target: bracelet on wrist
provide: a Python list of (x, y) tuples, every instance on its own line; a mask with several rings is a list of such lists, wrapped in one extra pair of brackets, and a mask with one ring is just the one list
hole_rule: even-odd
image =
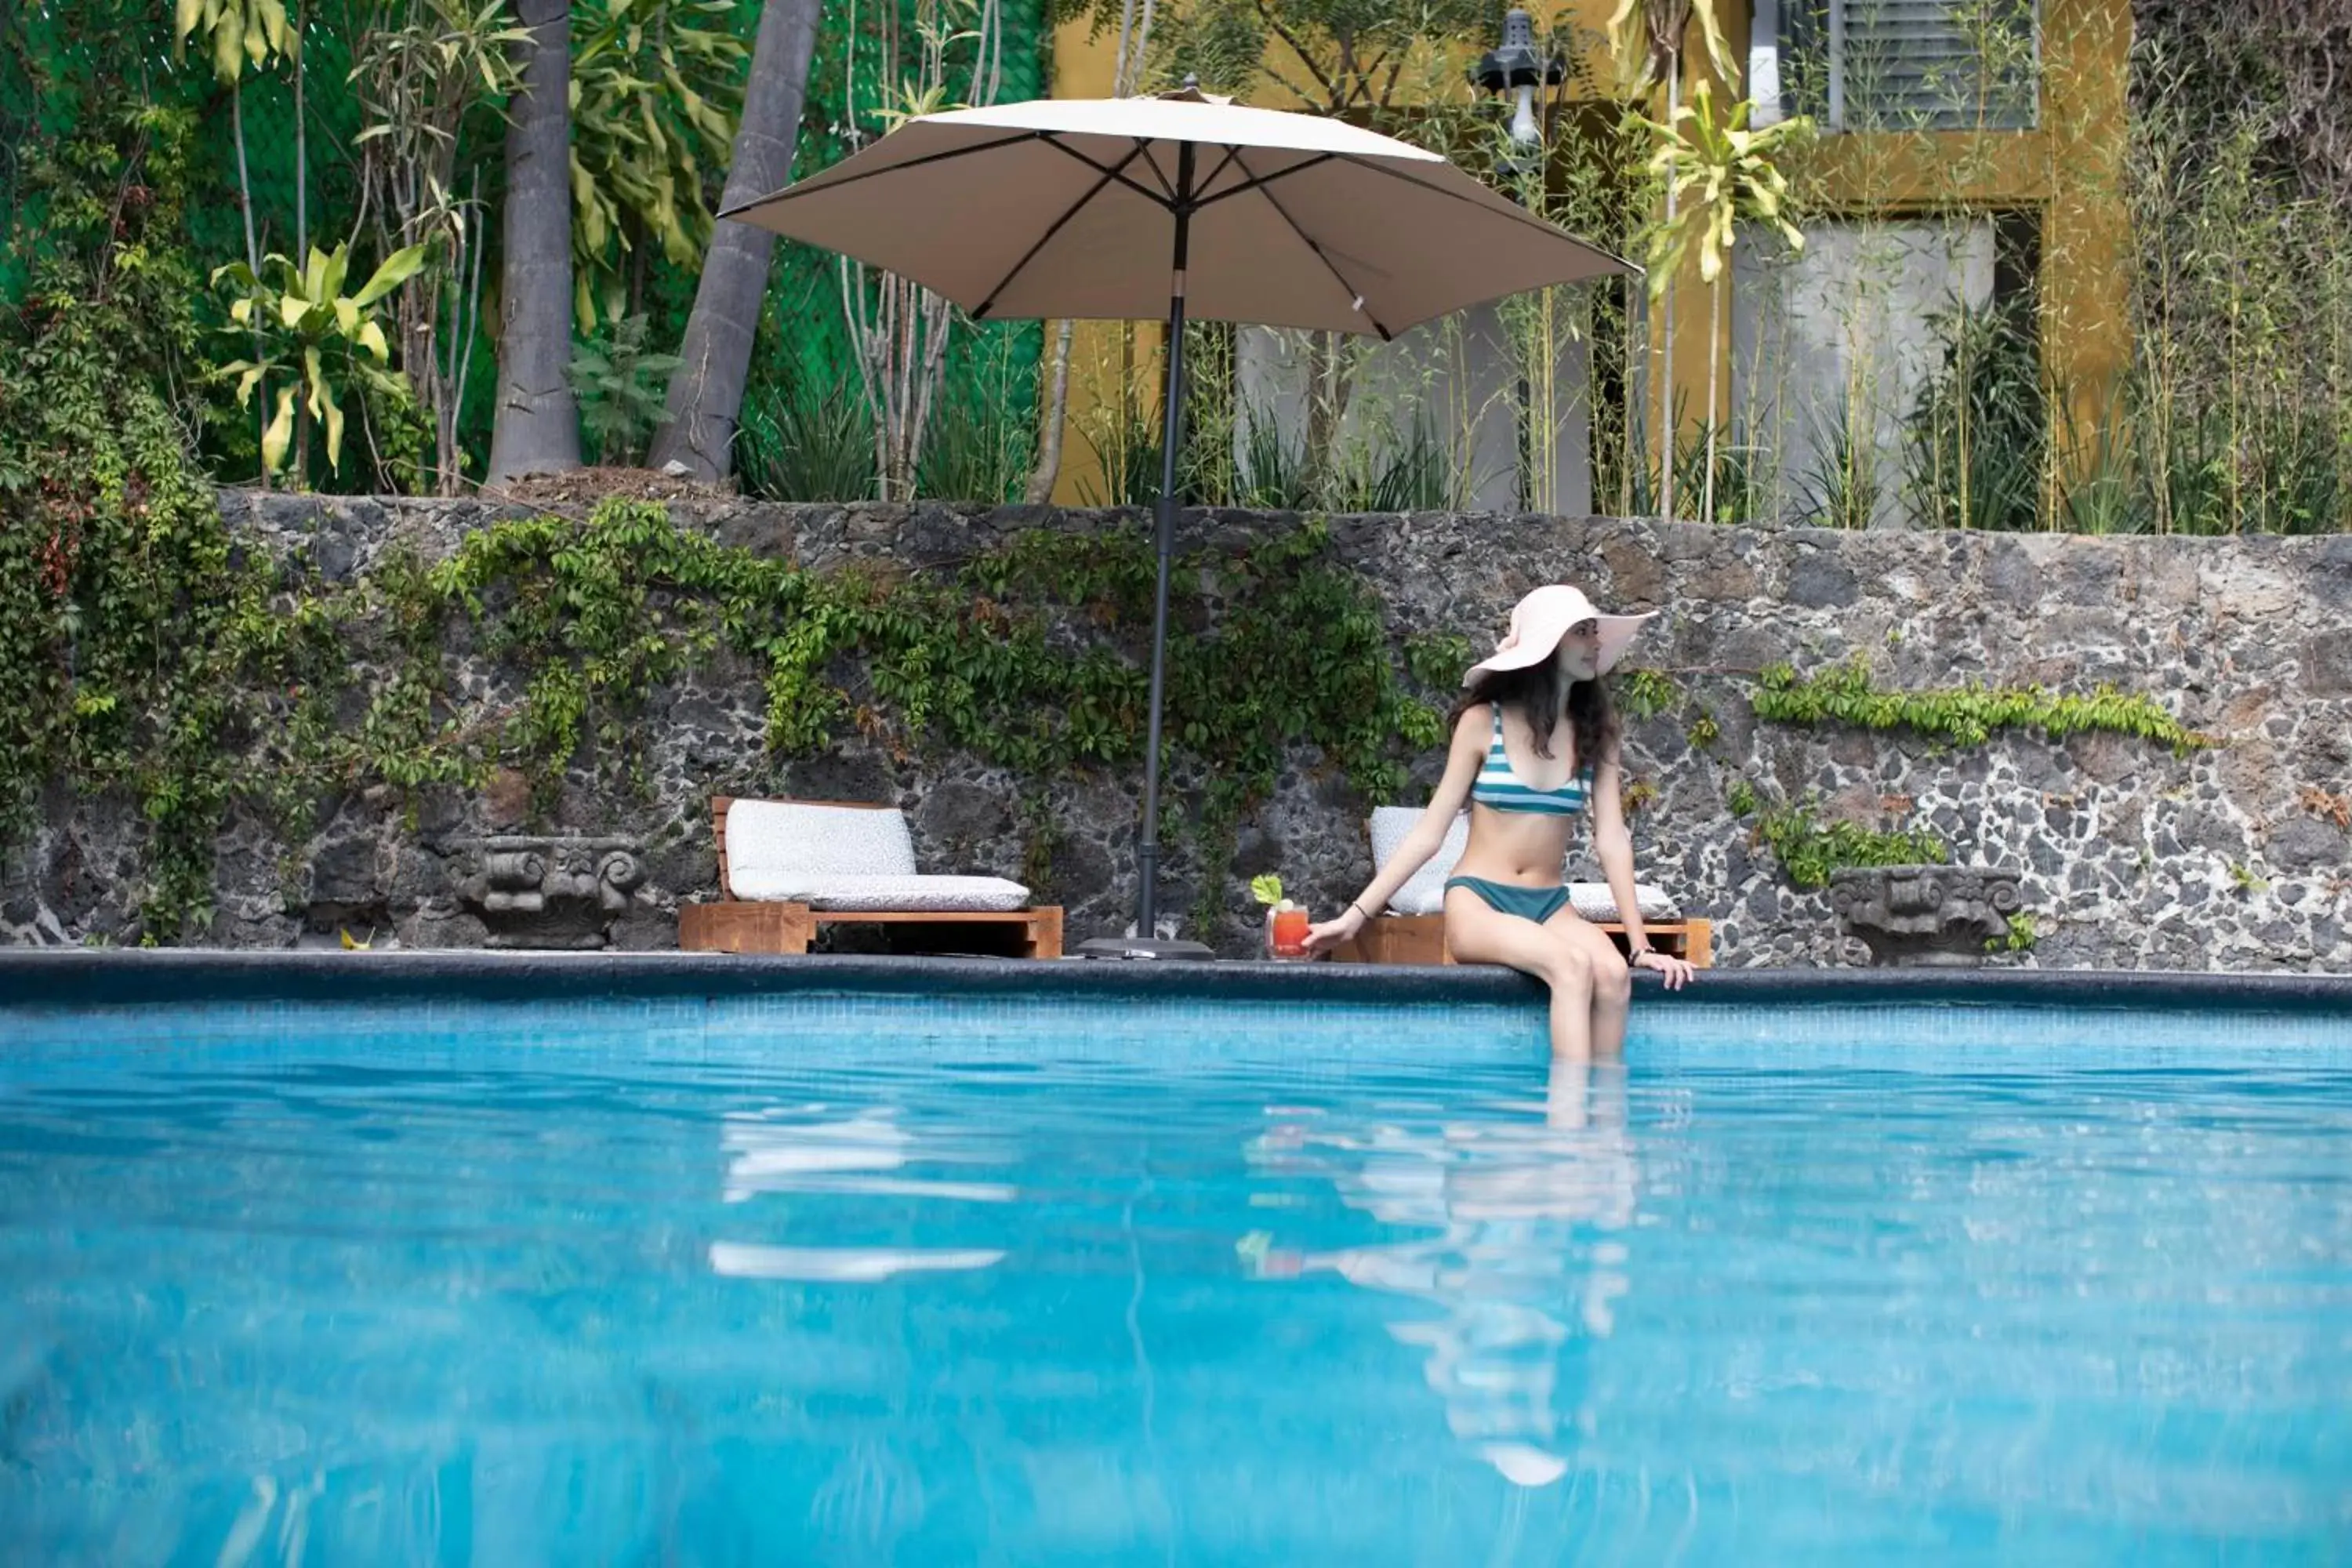
[(1372, 917), (1363, 910), (1359, 900), (1351, 900), (1348, 908), (1356, 912), (1368, 922)]

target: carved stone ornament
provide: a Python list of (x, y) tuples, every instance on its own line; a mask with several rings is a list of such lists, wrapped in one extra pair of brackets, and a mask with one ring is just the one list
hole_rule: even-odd
[(1848, 932), (1867, 946), (1872, 964), (1881, 966), (1974, 967), (1986, 962), (1988, 943), (2008, 936), (2010, 918), (2023, 907), (2020, 872), (1933, 865), (1841, 868), (1831, 875), (1830, 900)]
[(489, 948), (597, 950), (607, 945), (609, 924), (647, 877), (637, 846), (621, 838), (517, 835), (478, 840), (476, 873), (464, 884), (463, 896), (486, 926)]

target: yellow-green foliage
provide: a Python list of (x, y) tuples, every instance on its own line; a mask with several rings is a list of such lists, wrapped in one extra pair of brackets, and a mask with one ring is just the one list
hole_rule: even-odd
[(1843, 723), (1873, 730), (1904, 729), (1958, 745), (1981, 745), (1996, 729), (2031, 729), (2059, 741), (2078, 732), (2103, 731), (2134, 736), (2165, 745), (2180, 754), (2221, 743), (2216, 738), (2189, 730), (2147, 696), (2124, 694), (2103, 683), (2089, 696), (2055, 694), (2039, 686), (1996, 688), (1975, 685), (1916, 690), (1886, 690), (1874, 686), (1866, 664), (1859, 656), (1846, 664), (1804, 677), (1785, 663), (1763, 670), (1752, 700), (1759, 718), (1792, 724)]
[(1843, 868), (1947, 863), (1950, 858), (1948, 845), (1927, 831), (1878, 832), (1847, 821), (1821, 822), (1811, 800), (1766, 808), (1757, 790), (1745, 779), (1734, 778), (1727, 789), (1727, 802), (1736, 817), (1757, 817), (1750, 833), (1754, 841), (1771, 849), (1791, 884), (1801, 889), (1817, 889), (1827, 886), (1832, 872)]

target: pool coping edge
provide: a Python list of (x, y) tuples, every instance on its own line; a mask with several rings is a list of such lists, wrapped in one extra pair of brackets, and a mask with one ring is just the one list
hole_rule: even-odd
[[(790, 958), (680, 952), (422, 951), (371, 952), (197, 949), (0, 949), (0, 1008), (152, 1005), (177, 1003), (386, 1001), (451, 998), (506, 1002), (812, 994), (1032, 995), (1099, 999), (1215, 1000), (1330, 1004), (1540, 1004), (1542, 989), (1531, 979), (1500, 968), (1223, 962), (1209, 963), (814, 955)], [(2352, 975), (2096, 970), (1757, 969), (1707, 970), (1685, 991), (1668, 994), (1652, 973), (1636, 976), (1643, 1005), (1926, 1005), (2171, 1007), (2352, 1016)]]

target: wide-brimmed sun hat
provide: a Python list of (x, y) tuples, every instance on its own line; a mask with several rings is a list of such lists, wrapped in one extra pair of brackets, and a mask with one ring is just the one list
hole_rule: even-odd
[(1551, 658), (1561, 637), (1572, 627), (1585, 621), (1597, 622), (1599, 633), (1596, 671), (1605, 674), (1621, 659), (1639, 629), (1655, 612), (1612, 616), (1600, 612), (1579, 587), (1570, 584), (1552, 584), (1535, 589), (1519, 601), (1511, 613), (1509, 629), (1491, 656), (1468, 668), (1463, 679), (1465, 686), (1481, 674), (1531, 667)]

